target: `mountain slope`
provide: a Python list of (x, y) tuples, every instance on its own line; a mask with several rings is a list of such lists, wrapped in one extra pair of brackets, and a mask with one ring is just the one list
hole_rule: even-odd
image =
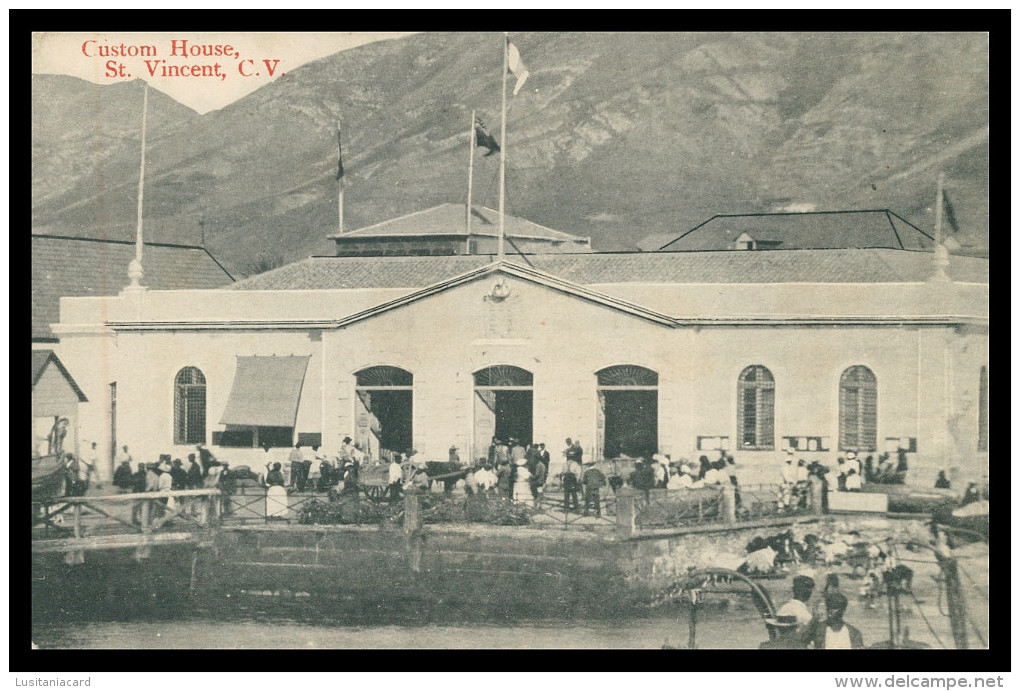
[[(654, 246), (648, 235), (669, 239), (716, 213), (890, 207), (918, 226), (932, 228), (936, 171), (943, 168), (964, 241), (987, 248), (988, 73), (987, 39), (981, 35), (607, 34), (517, 34), (513, 38), (532, 73), (524, 89), (509, 101), (507, 211), (550, 227), (591, 237), (597, 250)], [(342, 114), (346, 178), (345, 227), (351, 229), (466, 196), (467, 134), (472, 108), (499, 137), (500, 34), (429, 33), (359, 47), (301, 67), (222, 110), (200, 116), (152, 97), (145, 203), (147, 239), (205, 243), (234, 270), (263, 253), (293, 259), (330, 249), (324, 236), (337, 230), (335, 122)], [(55, 232), (131, 237), (134, 230), (138, 157), (138, 83), (73, 89), (36, 76), (33, 99), (48, 106), (33, 123), (33, 227)], [(498, 157), (477, 156), (474, 201), (496, 207)], [(95, 119), (81, 118), (82, 92), (102, 93), (103, 107)], [(102, 192), (98, 192), (93, 159), (102, 159)]]

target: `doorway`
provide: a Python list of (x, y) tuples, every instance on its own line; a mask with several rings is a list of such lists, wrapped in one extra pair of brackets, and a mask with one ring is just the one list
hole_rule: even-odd
[(413, 446), (413, 375), (409, 372), (396, 367), (379, 366), (367, 368), (356, 373), (355, 419), (356, 425), (354, 440), (368, 455), (378, 459), (389, 458), (395, 453), (407, 453)]
[(483, 369), (474, 374), (475, 385), (474, 410), (474, 459), (486, 457), (493, 435), (506, 443), (511, 437), (524, 446), (532, 442), (533, 432), (533, 374), (524, 369), (506, 365), (500, 365)]
[(658, 452), (658, 374), (652, 370), (634, 365), (620, 365), (598, 371), (597, 445), (596, 458), (648, 457)]

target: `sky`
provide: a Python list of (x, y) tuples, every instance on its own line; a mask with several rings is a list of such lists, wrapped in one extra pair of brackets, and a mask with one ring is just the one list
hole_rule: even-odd
[(143, 78), (153, 87), (201, 114), (224, 107), (305, 63), (370, 42), (406, 36), (409, 32), (339, 32), (329, 33), (309, 32), (293, 33), (217, 32), (138, 33), (113, 32), (107, 33), (34, 33), (32, 37), (32, 71), (36, 74), (65, 74), (101, 84)]

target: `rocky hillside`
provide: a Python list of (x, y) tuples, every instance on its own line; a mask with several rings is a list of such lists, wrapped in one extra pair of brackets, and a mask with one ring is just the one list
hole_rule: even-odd
[[(988, 40), (980, 34), (516, 34), (513, 38), (532, 74), (509, 108), (508, 138), (508, 211), (559, 230), (592, 236), (596, 249), (653, 248), (716, 213), (890, 207), (923, 229), (933, 227), (936, 171), (944, 170), (964, 245), (988, 248)], [(262, 254), (294, 259), (331, 249), (323, 237), (337, 229), (335, 121), (343, 116), (346, 177), (345, 226), (350, 229), (466, 196), (467, 134), (472, 107), (499, 137), (500, 34), (427, 33), (355, 48), (301, 67), (222, 110), (200, 115), (151, 90), (145, 207), (147, 239), (205, 244), (235, 271)], [(33, 231), (132, 238), (135, 221), (141, 82), (99, 87), (68, 77), (36, 75), (33, 84)], [(476, 155), (475, 202), (496, 206), (499, 157)]]

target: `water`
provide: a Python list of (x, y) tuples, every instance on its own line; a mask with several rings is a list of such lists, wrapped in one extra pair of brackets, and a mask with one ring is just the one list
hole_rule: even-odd
[[(144, 649), (201, 648), (239, 649), (394, 648), (514, 649), (529, 648), (620, 648), (624, 649), (659, 648), (668, 641), (675, 645), (686, 643), (688, 626), (686, 619), (674, 615), (639, 620), (575, 622), (536, 621), (506, 624), (335, 626), (296, 621), (286, 622), (244, 621), (224, 622), (205, 619), (159, 622), (95, 622), (66, 625), (35, 626), (35, 643), (41, 648), (121, 648)], [(742, 624), (739, 640), (734, 637), (733, 622), (720, 621), (699, 623), (698, 647), (755, 647), (768, 637), (761, 622), (749, 619)]]

